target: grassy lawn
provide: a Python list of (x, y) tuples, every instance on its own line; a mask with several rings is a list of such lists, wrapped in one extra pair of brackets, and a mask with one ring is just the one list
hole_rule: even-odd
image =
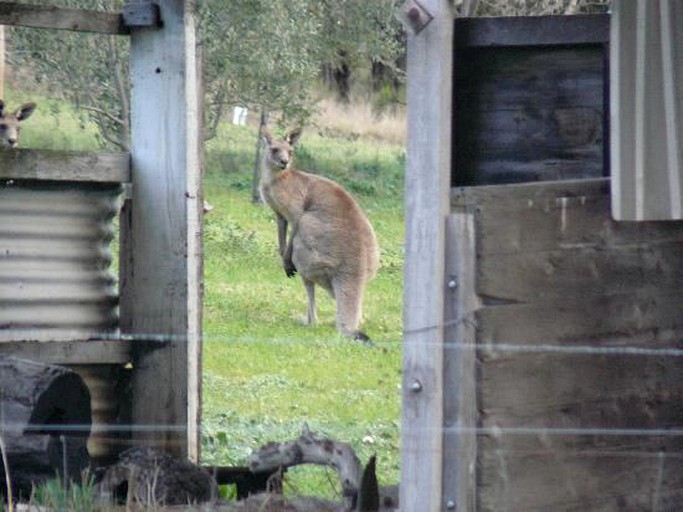
[[(251, 185), (256, 139), (256, 128), (226, 125), (207, 145), (205, 188), (207, 200), (216, 208), (205, 219), (205, 295), (204, 314), (203, 463), (219, 465), (244, 465), (250, 452), (268, 441), (284, 441), (298, 436), (305, 421), (313, 431), (351, 444), (365, 463), (372, 453), (378, 454), (378, 474), (381, 484), (398, 483), (403, 241), (403, 184), (404, 150), (399, 144), (380, 141), (375, 134), (354, 135), (339, 129), (325, 130), (325, 138), (313, 128), (305, 130), (296, 155), (298, 167), (338, 180), (358, 199), (375, 227), (381, 249), (381, 266), (377, 277), (366, 290), (363, 328), (377, 345), (372, 349), (336, 334), (334, 303), (322, 290), (317, 294), (319, 324), (311, 327), (302, 325), (306, 310), (306, 293), (299, 278), (287, 279), (279, 263), (275, 218), (268, 207), (251, 203)], [(98, 150), (96, 129), (63, 103), (37, 97), (38, 108), (22, 129), (22, 147), (82, 150)], [(305, 468), (290, 472), (290, 483), (298, 493), (331, 494), (336, 476), (328, 471)], [(6, 100), (10, 110), (33, 98), (10, 91)]]
[[(206, 199), (216, 208), (207, 215), (205, 225), (205, 258), (203, 462), (224, 465), (243, 465), (250, 451), (266, 441), (285, 440), (298, 436), (304, 421), (317, 432), (352, 444), (364, 463), (372, 453), (377, 452), (380, 483), (398, 482), (402, 258), (403, 236), (402, 198), (403, 148), (376, 142), (318, 136), (314, 131), (305, 132), (297, 152), (297, 166), (338, 180), (357, 197), (376, 229), (381, 249), (381, 269), (366, 291), (364, 329), (378, 345), (371, 349), (336, 334), (333, 301), (323, 292), (318, 294), (319, 324), (311, 327), (302, 324), (306, 309), (306, 295), (300, 279), (288, 279), (280, 267), (274, 216), (267, 206), (252, 204), (250, 197), (256, 130), (249, 127), (226, 127), (207, 147)], [(330, 475), (311, 479), (308, 470), (297, 486), (298, 490), (320, 490)]]

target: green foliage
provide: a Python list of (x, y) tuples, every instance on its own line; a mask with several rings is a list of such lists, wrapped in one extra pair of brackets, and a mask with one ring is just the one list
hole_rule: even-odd
[[(306, 295), (300, 279), (288, 279), (281, 268), (277, 252), (276, 223), (270, 209), (250, 203), (250, 192), (235, 187), (238, 175), (248, 182), (251, 178), (251, 161), (256, 133), (252, 128), (221, 126), (221, 138), (210, 142), (207, 156), (206, 197), (215, 208), (206, 218), (203, 389), (203, 461), (213, 464), (244, 465), (250, 452), (268, 441), (285, 441), (299, 436), (304, 421), (315, 431), (351, 444), (364, 462), (377, 451), (380, 482), (397, 483), (399, 476), (399, 444), (401, 301), (403, 248), (402, 189), (403, 149), (365, 141), (322, 137), (306, 130), (296, 154), (298, 167), (330, 177), (348, 186), (356, 182), (362, 190), (354, 194), (366, 211), (377, 232), (381, 250), (381, 269), (366, 291), (364, 328), (378, 345), (372, 349), (336, 334), (334, 304), (324, 293), (318, 293), (319, 325), (305, 327)], [(335, 475), (320, 469), (303, 468), (289, 473), (291, 483), (302, 494), (334, 494)]]
[(308, 116), (313, 105), (312, 88), (317, 73), (316, 50), (317, 40), (320, 36), (320, 22), (312, 15), (307, 2), (280, 0), (248, 0), (237, 2), (230, 0), (207, 0), (199, 4), (199, 25), (200, 43), (204, 53), (205, 84), (208, 104), (214, 107), (209, 112), (208, 126), (211, 131), (215, 131), (224, 107), (230, 105), (247, 105), (270, 111), (282, 111), (287, 117), (304, 118)]
[[(24, 82), (21, 88), (46, 92), (51, 96), (67, 100), (79, 110), (82, 122), (94, 121), (99, 128), (98, 139), (101, 147), (112, 146), (126, 150), (129, 144), (129, 85), (128, 70), (129, 47), (128, 38), (113, 36), (76, 33), (64, 31), (18, 28), (13, 28), (9, 33), (10, 53), (14, 66), (30, 70), (36, 83)], [(59, 6), (66, 7), (118, 11), (125, 4), (125, 0), (59, 0)]]
[[(309, 118), (315, 107), (314, 91), (321, 65), (337, 66), (340, 55), (355, 66), (368, 66), (371, 61), (393, 62), (401, 48), (396, 37), (398, 25), (393, 15), (397, 0), (345, 0), (341, 2), (310, 0), (203, 0), (196, 3), (198, 26), (197, 39), (203, 62), (207, 131), (208, 138), (214, 136), (226, 109), (236, 104), (268, 112), (279, 112), (287, 119), (301, 121)], [(14, 27), (9, 34), (9, 55), (15, 66), (27, 70), (22, 79), (22, 87), (33, 92), (40, 90), (68, 101), (80, 110), (82, 118), (94, 121), (99, 128), (99, 143), (104, 146), (128, 149), (130, 135), (129, 104), (130, 81), (128, 71), (130, 49), (127, 37), (86, 34)], [(64, 7), (119, 11), (126, 2), (122, 0), (54, 0), (49, 2)]]
[(33, 503), (51, 510), (58, 511), (81, 512), (103, 512), (108, 509), (108, 505), (98, 500), (96, 484), (93, 476), (85, 472), (80, 483), (71, 483), (67, 485), (59, 478), (49, 480), (36, 488), (33, 498)]

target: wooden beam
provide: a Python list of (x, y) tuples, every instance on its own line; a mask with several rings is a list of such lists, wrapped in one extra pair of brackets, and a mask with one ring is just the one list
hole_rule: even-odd
[(595, 14), (595, 15), (507, 17), (473, 18), (458, 18), (455, 22), (455, 44), (458, 49), (476, 47), (500, 47), (542, 45), (605, 44), (609, 43), (610, 16), (606, 14)]
[(122, 246), (129, 252), (122, 254), (121, 299), (121, 330), (136, 336), (167, 337), (168, 347), (152, 352), (140, 350), (137, 355), (133, 380), (133, 424), (158, 426), (158, 431), (133, 432), (137, 440), (155, 444), (196, 461), (199, 455), (201, 312), (201, 262), (202, 216), (201, 157), (195, 29), (192, 0), (168, 0), (160, 4), (163, 28), (133, 28), (131, 34), (131, 155), (133, 170), (132, 202), (125, 208), (122, 225)]
[(5, 98), (5, 87), (6, 65), (6, 60), (5, 56), (6, 50), (6, 33), (4, 25), (0, 25), (0, 98)]
[(131, 181), (130, 166), (130, 155), (126, 153), (102, 153), (25, 149), (12, 149), (3, 151), (0, 161), (0, 179), (12, 179), (19, 180), (24, 179), (58, 181), (69, 181), (111, 183), (125, 183)]
[(128, 29), (123, 23), (122, 17), (119, 13), (58, 7), (54, 6), (21, 4), (14, 2), (0, 2), (0, 24), (4, 25), (65, 30), (84, 32), (91, 32), (116, 35), (128, 35)]
[(474, 217), (471, 213), (458, 212), (448, 216), (446, 228), (446, 261), (447, 283), (444, 338), (446, 345), (444, 353), (444, 428), (443, 486), (445, 506), (458, 511), (475, 511), (477, 494), (476, 469), (477, 445), (476, 428), (478, 424), (476, 396), (476, 325), (474, 316), (478, 303), (475, 284), (476, 276), (475, 228)]
[(67, 341), (45, 342), (29, 341), (0, 343), (0, 355), (6, 355), (39, 361), (46, 363), (63, 365), (100, 364), (124, 364), (131, 361), (131, 342), (127, 340), (85, 340), (83, 341)]
[[(407, 71), (408, 131), (406, 174), (406, 230), (404, 298), (402, 445), (400, 500), (402, 509), (434, 512), (443, 508), (442, 468), (443, 450), (443, 349), (445, 270), (445, 226), (448, 213), (451, 166), (451, 110), (454, 12), (452, 2), (445, 0), (421, 1), (421, 7), (433, 18), (418, 33), (408, 30), (408, 67)], [(419, 11), (407, 4), (408, 14)]]

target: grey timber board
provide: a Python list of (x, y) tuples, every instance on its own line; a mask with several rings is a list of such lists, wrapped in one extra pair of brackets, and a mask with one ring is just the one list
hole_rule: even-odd
[(477, 306), (475, 291), (475, 273), (476, 257), (474, 249), (475, 239), (473, 214), (459, 213), (448, 216), (446, 226), (446, 303), (444, 337), (444, 456), (443, 483), (445, 503), (453, 503), (458, 511), (476, 511), (476, 428), (478, 423), (476, 389), (476, 362), (477, 354), (475, 350), (476, 334), (473, 313)]
[(81, 341), (66, 341), (44, 342), (33, 341), (13, 342), (6, 342), (0, 343), (0, 355), (8, 355), (53, 364), (77, 365), (106, 364), (124, 364), (131, 361), (131, 342), (126, 340), (85, 340)]
[(0, 179), (26, 179), (50, 181), (63, 181), (117, 183), (131, 182), (130, 162), (130, 154), (125, 152), (117, 153), (65, 151), (26, 149), (9, 149), (3, 150), (0, 162)]
[(446, 0), (425, 0), (422, 5), (434, 18), (418, 35), (409, 30), (407, 68), (408, 127), (406, 167), (405, 226), (406, 245), (405, 250), (402, 422), (401, 471), (400, 501), (402, 509), (435, 512), (443, 509), (443, 338), (446, 217), (449, 212), (449, 184), (451, 172), (451, 90), (454, 10), (452, 3)]
[(34, 5), (12, 2), (0, 2), (0, 25), (21, 26), (35, 28), (41, 28), (88, 32), (117, 35), (124, 35), (128, 33), (128, 29), (124, 26), (121, 14), (110, 12), (67, 8), (44, 5)]
[(143, 343), (136, 343), (133, 382), (132, 423), (157, 427), (134, 431), (135, 440), (155, 443), (175, 454), (199, 460), (198, 426), (200, 382), (199, 361), (202, 326), (198, 320), (201, 307), (201, 256), (198, 244), (202, 237), (199, 126), (194, 9), (191, 0), (168, 0), (160, 4), (163, 28), (136, 28), (131, 35), (131, 155), (133, 170), (132, 200), (124, 208), (121, 244), (132, 254), (126, 255), (121, 290), (121, 326), (137, 338), (166, 339), (167, 343), (157, 350), (146, 350)]

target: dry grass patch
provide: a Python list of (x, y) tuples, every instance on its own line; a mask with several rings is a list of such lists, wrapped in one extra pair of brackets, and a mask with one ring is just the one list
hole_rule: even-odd
[(401, 108), (396, 110), (377, 113), (369, 102), (357, 99), (352, 100), (348, 105), (341, 104), (331, 99), (322, 99), (319, 104), (317, 113), (313, 119), (313, 124), (323, 130), (331, 132), (331, 134), (355, 138), (371, 139), (397, 145), (404, 145), (406, 137), (406, 118), (405, 109)]

